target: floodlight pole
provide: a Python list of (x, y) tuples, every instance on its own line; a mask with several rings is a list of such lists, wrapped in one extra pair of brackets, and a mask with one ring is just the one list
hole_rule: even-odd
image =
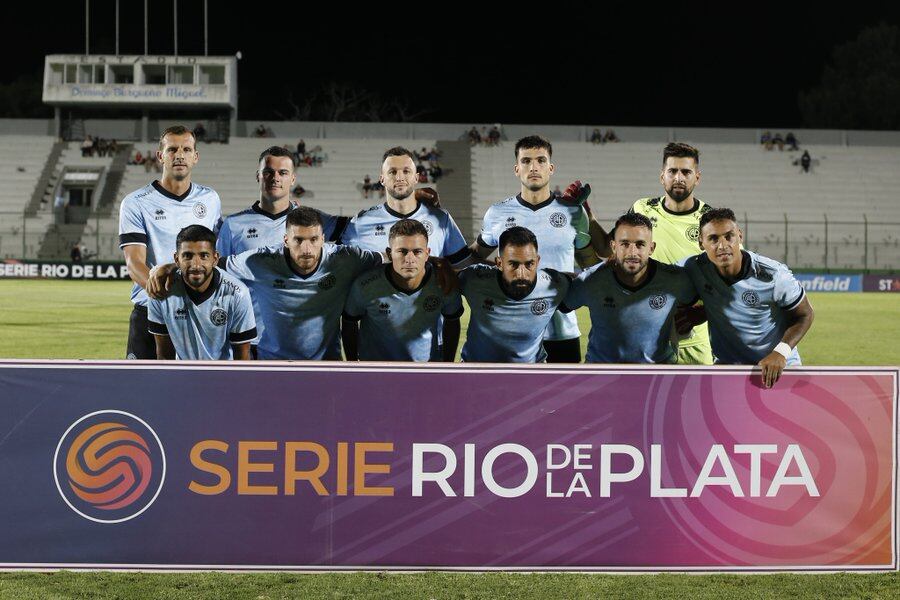
[(144, 56), (148, 55), (148, 0), (144, 0)]
[(85, 0), (85, 55), (89, 55), (89, 0)]
[(173, 12), (174, 34), (174, 56), (178, 57), (178, 30), (177, 7), (177, 0), (173, 0)]
[(116, 19), (115, 28), (115, 53), (117, 57), (119, 54), (119, 18), (119, 0), (116, 0), (115, 7), (115, 21)]
[(204, 56), (208, 56), (208, 0), (204, 0)]

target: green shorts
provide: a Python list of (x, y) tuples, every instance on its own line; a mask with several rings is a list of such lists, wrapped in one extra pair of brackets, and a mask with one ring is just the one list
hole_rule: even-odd
[(677, 364), (696, 365), (713, 365), (713, 355), (709, 344), (699, 344), (688, 347), (678, 347)]

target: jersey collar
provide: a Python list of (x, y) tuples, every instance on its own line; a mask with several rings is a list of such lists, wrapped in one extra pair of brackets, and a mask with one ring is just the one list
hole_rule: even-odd
[(522, 198), (521, 194), (517, 194), (515, 197), (519, 204), (533, 211), (537, 211), (549, 205), (557, 198), (551, 193), (550, 197), (545, 201), (535, 205), (527, 202)]
[(292, 210), (298, 206), (290, 201), (288, 208), (276, 214), (272, 214), (268, 212), (261, 209), (260, 203), (261, 202), (257, 201), (251, 206), (251, 210), (258, 214), (266, 217), (272, 220), (276, 220), (281, 218), (285, 216)]
[(193, 189), (193, 184), (191, 183), (187, 191), (183, 194), (179, 196), (172, 193), (167, 190), (160, 184), (158, 180), (154, 180), (151, 184), (157, 192), (170, 199), (180, 202), (189, 196)]
[(726, 285), (731, 286), (738, 282), (748, 278), (753, 270), (752, 259), (749, 253), (745, 250), (741, 250), (742, 260), (742, 264), (741, 271), (737, 277), (733, 279), (726, 278), (720, 274), (716, 268), (716, 273), (723, 281)]
[(700, 206), (700, 202), (695, 196), (693, 206), (689, 209), (685, 211), (673, 211), (667, 208), (665, 201), (666, 196), (661, 196), (660, 202), (662, 209), (667, 213), (676, 216), (683, 216), (691, 214), (699, 210)]
[(394, 210), (389, 206), (387, 202), (384, 202), (383, 206), (387, 213), (397, 218), (402, 219), (410, 218), (419, 210), (421, 206), (421, 202), (417, 200), (415, 209), (411, 212), (407, 214), (404, 214)]
[(413, 290), (409, 291), (401, 288), (396, 284), (391, 275), (392, 269), (393, 268), (391, 263), (385, 264), (385, 276), (392, 287), (401, 293), (410, 296), (418, 292), (425, 287), (431, 277), (433, 269), (430, 263), (426, 262), (425, 267), (426, 272), (420, 284)]
[(619, 280), (616, 274), (615, 268), (612, 268), (612, 275), (618, 285), (622, 288), (630, 292), (634, 293), (640, 290), (650, 283), (656, 275), (657, 269), (657, 261), (651, 258), (648, 263), (648, 270), (647, 275), (643, 281), (638, 285), (634, 287), (626, 285), (626, 284)]
[(221, 282), (221, 275), (217, 268), (213, 270), (212, 281), (204, 292), (198, 292), (186, 284), (184, 284), (185, 290), (188, 297), (195, 306), (201, 305), (215, 293)]

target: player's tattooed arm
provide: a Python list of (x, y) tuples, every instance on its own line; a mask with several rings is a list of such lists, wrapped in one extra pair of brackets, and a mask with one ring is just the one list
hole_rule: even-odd
[(170, 337), (167, 335), (154, 335), (156, 350), (157, 360), (172, 360), (176, 359), (176, 352)]
[[(792, 349), (796, 347), (810, 328), (814, 319), (814, 311), (807, 297), (802, 300), (794, 309), (787, 311), (791, 322), (784, 334), (781, 342), (788, 345)], [(777, 351), (773, 351), (757, 364), (762, 370), (762, 378), (765, 389), (771, 388), (779, 379), (786, 365), (787, 358)]]

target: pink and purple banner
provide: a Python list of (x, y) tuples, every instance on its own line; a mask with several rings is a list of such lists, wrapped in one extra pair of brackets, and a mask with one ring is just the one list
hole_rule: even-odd
[(0, 497), (0, 568), (299, 569), (746, 570), (897, 570), (897, 368), (804, 368), (786, 372), (773, 390), (763, 390), (751, 369), (602, 367), (253, 363), (50, 362), (8, 361), (0, 363), (0, 474), (6, 490)]

